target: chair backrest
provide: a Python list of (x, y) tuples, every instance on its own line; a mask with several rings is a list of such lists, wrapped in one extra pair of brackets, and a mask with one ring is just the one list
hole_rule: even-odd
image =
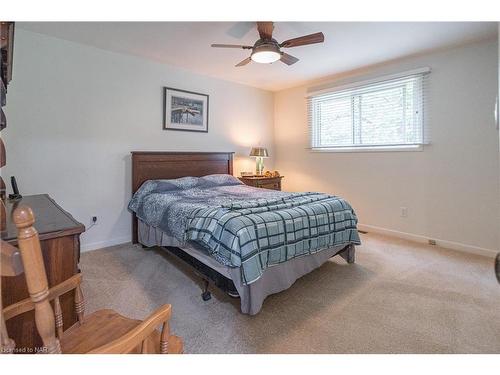
[(44, 345), (45, 352), (50, 353), (61, 353), (60, 343), (56, 336), (55, 331), (56, 326), (54, 312), (49, 301), (49, 288), (42, 255), (38, 233), (33, 226), (35, 220), (31, 208), (21, 205), (14, 210), (13, 215), (13, 220), (18, 230), (18, 245), (21, 255), (27, 286), (31, 301), (34, 305), (36, 327)]

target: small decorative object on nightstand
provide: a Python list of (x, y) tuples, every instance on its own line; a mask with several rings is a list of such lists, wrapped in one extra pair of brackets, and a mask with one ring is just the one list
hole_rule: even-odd
[(269, 174), (265, 175), (257, 176), (243, 176), (239, 178), (244, 184), (255, 187), (262, 188), (277, 190), (281, 190), (281, 181), (284, 176), (280, 176), (276, 171), (269, 176)]
[(264, 163), (263, 158), (265, 158), (269, 157), (268, 152), (266, 148), (259, 147), (255, 147), (251, 149), (250, 156), (255, 157), (256, 157), (256, 174), (257, 176), (261, 176), (263, 172), (264, 168)]

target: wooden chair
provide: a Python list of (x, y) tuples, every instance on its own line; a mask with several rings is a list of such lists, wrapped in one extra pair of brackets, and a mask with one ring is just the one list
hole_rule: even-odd
[[(12, 352), (15, 344), (9, 339), (4, 321), (34, 308), (36, 326), (44, 346), (44, 353), (150, 353), (182, 353), (183, 347), (182, 339), (170, 334), (169, 321), (171, 314), (171, 305), (163, 305), (143, 321), (126, 318), (111, 310), (101, 310), (84, 317), (84, 301), (81, 289), (82, 274), (78, 274), (50, 289), (49, 290), (37, 230), (33, 227), (34, 217), (30, 207), (20, 206), (13, 212), (13, 219), (18, 229), (18, 238), (19, 250), (3, 242), (1, 251), (2, 257), (1, 276), (13, 276), (24, 272), (30, 297), (2, 309), (0, 303), (0, 323), (2, 352)], [(75, 294), (75, 308), (79, 322), (63, 332), (63, 320), (59, 296), (73, 290)], [(161, 334), (155, 329), (162, 324)], [(53, 301), (53, 307), (49, 301)]]

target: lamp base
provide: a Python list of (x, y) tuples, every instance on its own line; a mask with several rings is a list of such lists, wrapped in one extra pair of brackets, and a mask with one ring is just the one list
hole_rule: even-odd
[(264, 162), (263, 157), (256, 157), (256, 175), (260, 176), (263, 174), (264, 168)]

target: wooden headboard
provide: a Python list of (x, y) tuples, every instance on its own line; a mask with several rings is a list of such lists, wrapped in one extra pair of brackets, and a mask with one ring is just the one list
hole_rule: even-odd
[[(211, 174), (233, 174), (233, 152), (180, 152), (132, 151), (132, 194), (134, 194), (145, 181), (153, 179), (171, 179), (189, 176), (193, 176), (198, 177)], [(137, 244), (137, 219), (134, 213), (132, 227), (132, 242)]]

